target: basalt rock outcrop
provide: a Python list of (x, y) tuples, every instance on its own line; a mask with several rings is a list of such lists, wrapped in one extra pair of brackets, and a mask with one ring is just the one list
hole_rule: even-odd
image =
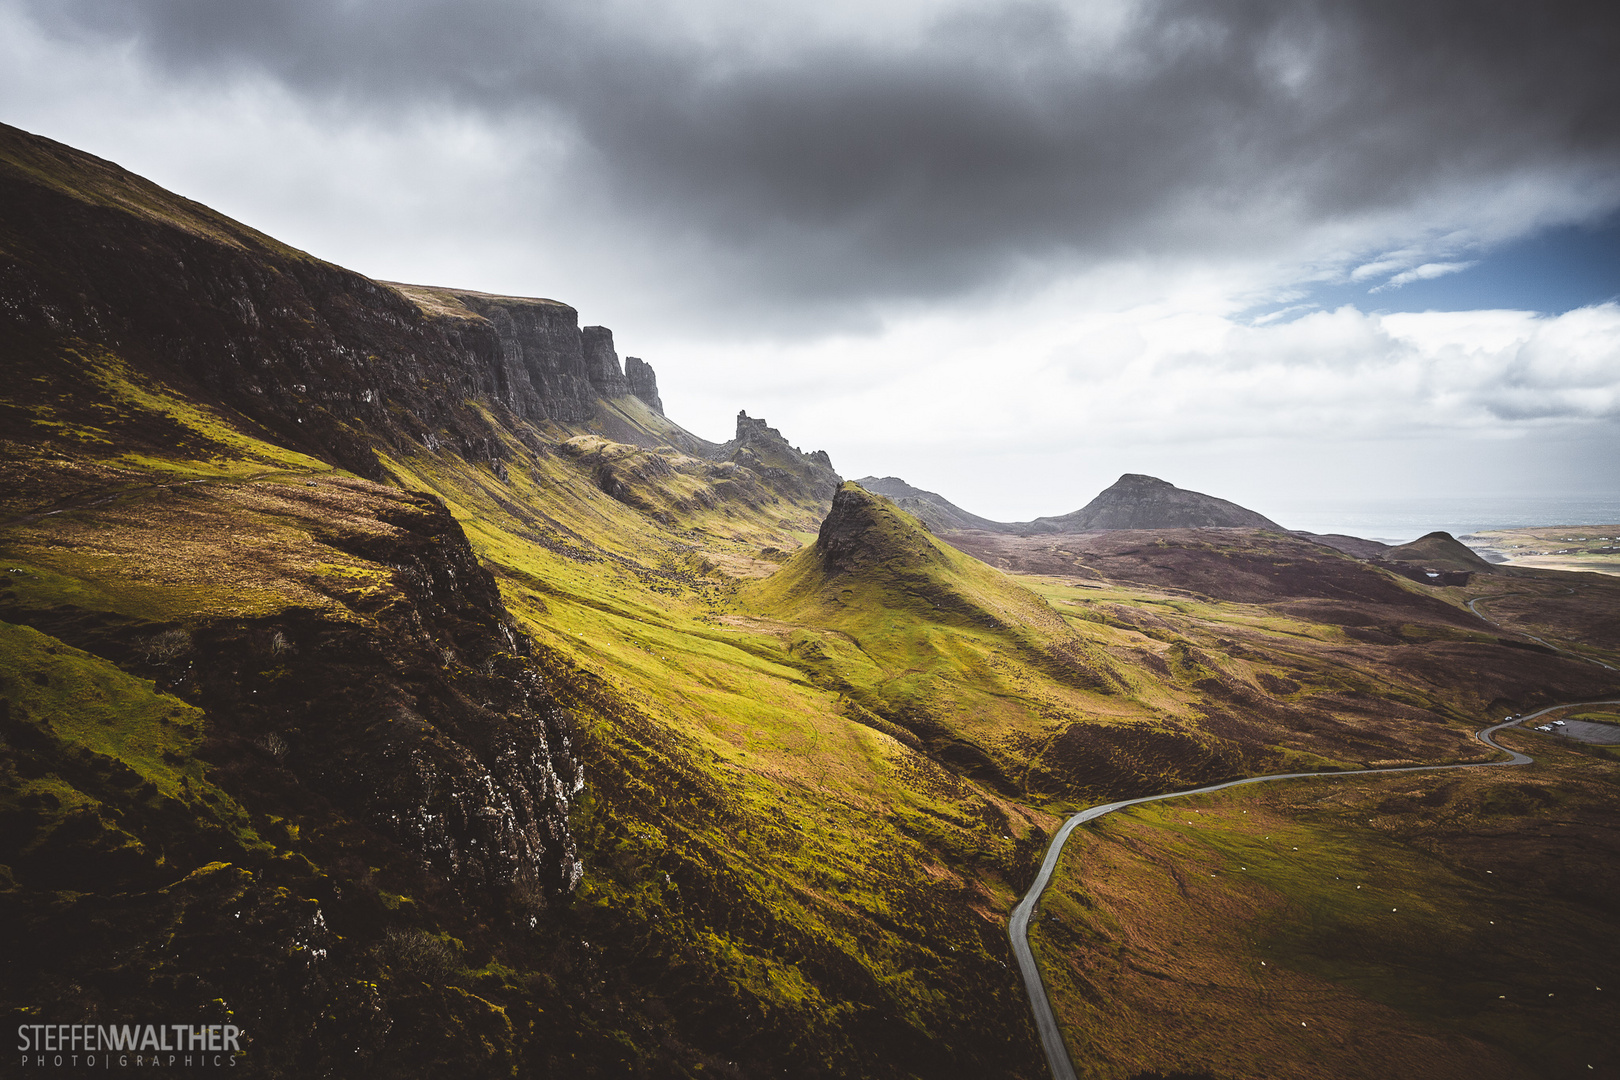
[(770, 483), (797, 497), (804, 497), (826, 502), (832, 499), (842, 480), (833, 468), (828, 454), (822, 450), (805, 452), (789, 444), (777, 429), (770, 427), (763, 418), (750, 418), (745, 411), (740, 411), (737, 420), (736, 436), (710, 455), (713, 459), (732, 463), (749, 469)]
[[(425, 314), (436, 316), (449, 331), (487, 358), (493, 381), (491, 395), (521, 417), (532, 422), (582, 423), (593, 417), (597, 399), (620, 384), (610, 333), (599, 327), (580, 328), (577, 311), (566, 304), (546, 299), (497, 296), (458, 290), (433, 289), (417, 286), (394, 286), (423, 306)], [(596, 339), (594, 356), (586, 348), (593, 329), (606, 335), (606, 356), (602, 355), (600, 335)], [(493, 334), (495, 351), (489, 351), (482, 338)]]
[(131, 619), (126, 611), (33, 602), (9, 588), (0, 588), (0, 621), (29, 626), (153, 680), (156, 687), (204, 710), (208, 723), (207, 757), (220, 784), (254, 813), (322, 822), (327, 831), (355, 830), (413, 859), (420, 873), (487, 909), (535, 909), (571, 891), (582, 874), (568, 811), (585, 778), (574, 753), (569, 720), (553, 699), (543, 663), (530, 639), (516, 629), (490, 572), (478, 563), (459, 525), (439, 500), (353, 479), (330, 485), (343, 488), (341, 516), (328, 517), (329, 503), (312, 494), (305, 510), (282, 519), (286, 529), (314, 529), (324, 550), (355, 558), (376, 586), (355, 594), (346, 609), (295, 607), (249, 617), (200, 616), (188, 630)]
[(587, 326), (582, 329), (582, 344), (585, 362), (591, 383), (599, 394), (606, 397), (621, 397), (630, 393), (630, 387), (621, 366), (614, 344), (611, 330), (601, 326)]
[(645, 403), (659, 414), (663, 416), (663, 406), (658, 393), (656, 374), (651, 366), (638, 357), (625, 357), (625, 374), (630, 393)]
[(888, 499), (876, 498), (854, 483), (841, 486), (835, 494), (830, 511), (820, 527), (814, 549), (828, 575), (851, 574), (883, 563), (925, 545), (908, 535), (908, 527)]
[[(221, 757), (250, 755), (252, 748), (276, 747), (275, 764), (348, 815), (371, 827), (420, 859), (423, 870), (478, 901), (536, 905), (572, 891), (582, 872), (568, 820), (571, 799), (584, 787), (584, 772), (575, 758), (566, 714), (553, 702), (530, 640), (513, 626), (490, 572), (478, 563), (459, 525), (436, 498), (379, 492), (388, 529), (384, 534), (329, 534), (327, 544), (391, 569), (394, 593), (369, 627), (291, 612), (270, 619), (212, 624), (195, 632), (196, 701), (217, 719), (214, 736)], [(286, 675), (268, 678), (262, 670), (266, 651), (279, 657)]]

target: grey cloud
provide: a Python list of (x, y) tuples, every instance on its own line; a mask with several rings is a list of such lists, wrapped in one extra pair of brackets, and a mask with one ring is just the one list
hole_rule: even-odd
[(885, 45), (811, 34), (794, 47), (759, 50), (633, 24), (611, 8), (537, 0), (416, 0), (409, 2), (302, 0), (16, 0), (53, 33), (131, 42), (172, 77), (210, 81), (256, 70), (309, 98), (378, 118), (444, 105), (507, 121), (531, 116), (567, 126), (580, 147), (559, 182), (607, 201), (618, 228), (681, 239), (670, 250), (715, 256), (685, 270), (691, 286), (769, 306), (962, 295), (1028, 265), (1074, 265), (1134, 252), (1180, 255), (1277, 242), (1302, 227), (1425, 204), (1471, 183), (1561, 169), (1610, 179), (1609, 199), (1620, 200), (1620, 22), (1606, 3), (1361, 0), (1166, 0), (1138, 5), (1106, 49), (1087, 42), (1064, 4), (1035, 0), (943, 14), (917, 36)]

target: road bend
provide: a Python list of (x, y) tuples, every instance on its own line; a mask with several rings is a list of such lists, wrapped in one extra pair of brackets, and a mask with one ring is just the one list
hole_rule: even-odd
[(1509, 756), (1506, 760), (1436, 765), (1391, 767), (1337, 772), (1272, 774), (1092, 806), (1071, 815), (1053, 837), (1034, 882), (1013, 911), (1009, 921), (1009, 935), (1053, 1080), (1077, 1080), (1041, 975), (1029, 945), (1028, 930), (1031, 917), (1060, 860), (1064, 844), (1077, 827), (1113, 812), (1140, 804), (1214, 792), (1245, 785), (1288, 779), (1332, 779), (1379, 774), (1531, 764), (1532, 758), (1497, 744), (1492, 737), (1497, 731), (1565, 708), (1620, 703), (1619, 699), (1558, 704), (1500, 723), (1476, 733), (1476, 739)]
[[(1557, 653), (1592, 663), (1611, 671), (1620, 670), (1599, 659), (1566, 649), (1540, 638), (1497, 622), (1484, 615), (1476, 605), (1486, 597), (1482, 597), (1467, 601), (1467, 606), (1472, 613), (1488, 624), (1529, 639)], [(1524, 594), (1505, 594), (1509, 595), (1526, 595)], [(1573, 593), (1573, 587), (1569, 591)]]

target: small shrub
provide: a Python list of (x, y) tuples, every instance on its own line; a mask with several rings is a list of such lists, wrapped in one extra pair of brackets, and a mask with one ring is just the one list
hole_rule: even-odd
[(191, 635), (183, 629), (176, 628), (161, 632), (142, 643), (141, 649), (148, 662), (155, 664), (167, 664), (179, 659), (189, 653), (192, 647)]
[(272, 633), (270, 641), (270, 649), (273, 654), (279, 655), (293, 649), (292, 644), (283, 631), (277, 630)]
[(283, 736), (276, 732), (268, 732), (259, 736), (255, 741), (255, 745), (278, 763), (283, 760), (289, 748), (287, 742)]
[(508, 899), (512, 912), (521, 923), (525, 922), (531, 927), (535, 924), (538, 914), (546, 908), (547, 902), (545, 891), (538, 874), (533, 867), (525, 867), (515, 877), (508, 890)]
[(432, 984), (440, 984), (461, 970), (461, 949), (454, 941), (417, 929), (390, 929), (383, 940), (374, 950), (379, 960), (393, 972), (413, 977)]

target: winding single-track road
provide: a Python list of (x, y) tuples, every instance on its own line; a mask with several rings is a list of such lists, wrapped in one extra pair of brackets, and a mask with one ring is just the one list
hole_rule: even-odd
[[(1561, 654), (1592, 663), (1611, 671), (1620, 670), (1601, 660), (1565, 649), (1543, 639), (1501, 624), (1485, 616), (1476, 606), (1482, 600), (1488, 598), (1482, 597), (1467, 601), (1467, 606), (1472, 613), (1486, 623), (1519, 635)], [(1572, 586), (1569, 590), (1573, 595), (1574, 590)], [(1524, 594), (1504, 594), (1508, 595), (1526, 595)]]
[(1034, 883), (1014, 909), (1008, 924), (1011, 943), (1026, 989), (1046, 1057), (1054, 1080), (1077, 1080), (1038, 967), (1028, 942), (1028, 924), (1061, 856), (1065, 842), (1078, 826), (1115, 811), (1144, 803), (1213, 792), (1243, 785), (1287, 779), (1331, 779), (1387, 773), (1530, 764), (1533, 758), (1498, 745), (1490, 736), (1501, 729), (1528, 721), (1557, 710), (1588, 705), (1620, 704), (1617, 699), (1559, 704), (1497, 724), (1476, 733), (1476, 738), (1495, 749), (1509, 755), (1509, 760), (1381, 768), (1338, 772), (1274, 774), (1247, 778), (1180, 791), (1118, 801), (1089, 807), (1070, 816), (1052, 839)]

